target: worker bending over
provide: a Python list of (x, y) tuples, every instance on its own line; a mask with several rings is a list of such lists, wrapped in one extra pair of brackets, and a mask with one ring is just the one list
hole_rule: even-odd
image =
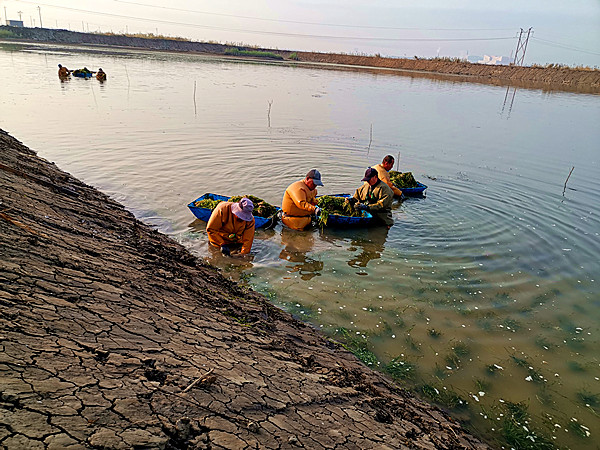
[(69, 76), (71, 71), (70, 71), (65, 67), (60, 64), (58, 64), (58, 69), (59, 67), (58, 74), (59, 78), (65, 78)]
[(385, 225), (389, 228), (394, 224), (391, 211), (394, 193), (388, 185), (379, 180), (377, 170), (369, 167), (361, 181), (366, 181), (363, 185), (357, 189), (353, 197), (345, 200), (352, 205), (357, 212), (364, 211), (370, 212), (378, 223)]
[(213, 211), (207, 224), (207, 233), (210, 245), (219, 248), (224, 255), (228, 256), (232, 253), (248, 254), (251, 249), (255, 232), (255, 220), (252, 213), (254, 206), (251, 200), (245, 197), (238, 202), (220, 202)]
[(312, 219), (311, 215), (317, 215), (321, 210), (316, 206), (317, 186), (323, 186), (320, 171), (313, 169), (307, 173), (305, 179), (292, 183), (285, 191), (282, 202), (282, 215), (281, 219), (284, 225), (296, 230), (302, 230), (308, 227), (311, 223)]
[(389, 174), (389, 171), (393, 168), (395, 161), (394, 157), (391, 155), (386, 155), (383, 160), (382, 163), (372, 167), (377, 170), (379, 180), (383, 181), (386, 184), (392, 189), (394, 195), (398, 196), (402, 196), (402, 191), (395, 186), (391, 181)]
[(98, 72), (96, 74), (96, 79), (99, 81), (106, 81), (107, 77), (105, 72), (101, 69), (103, 68), (99, 68)]

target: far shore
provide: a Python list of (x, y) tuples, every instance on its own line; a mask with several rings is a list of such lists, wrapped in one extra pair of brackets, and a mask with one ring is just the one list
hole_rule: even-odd
[(288, 64), (309, 65), (332, 69), (381, 70), (402, 75), (433, 77), (450, 77), (454, 80), (557, 91), (563, 91), (600, 94), (600, 70), (583, 67), (573, 68), (560, 65), (530, 66), (485, 65), (447, 58), (392, 58), (375, 56), (268, 49), (152, 37), (141, 37), (125, 35), (86, 33), (40, 28), (23, 28), (0, 26), (0, 38), (22, 42), (50, 43), (68, 46), (78, 45), (173, 52), (186, 52), (222, 56), (239, 59), (256, 59), (280, 62)]

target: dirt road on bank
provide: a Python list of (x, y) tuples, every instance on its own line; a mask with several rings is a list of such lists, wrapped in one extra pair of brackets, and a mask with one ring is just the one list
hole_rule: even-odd
[(378, 448), (487, 448), (443, 412), (419, 400), (360, 363), (352, 354), (268, 302), (263, 296), (232, 283), (170, 239), (138, 221), (118, 203), (56, 168), (0, 129), (0, 447), (8, 449), (111, 449), (326, 448), (363, 449)]

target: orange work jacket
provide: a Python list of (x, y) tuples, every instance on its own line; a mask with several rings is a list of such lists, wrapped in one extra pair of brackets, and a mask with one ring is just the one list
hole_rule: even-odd
[(231, 210), (232, 202), (220, 202), (213, 211), (207, 225), (207, 233), (210, 244), (219, 248), (224, 244), (242, 244), (240, 253), (245, 254), (249, 253), (251, 249), (255, 232), (255, 220), (249, 221), (245, 221), (237, 217)]
[(377, 170), (378, 174), (378, 178), (390, 187), (395, 195), (397, 196), (401, 196), (402, 195), (402, 191), (395, 186), (391, 181), (389, 174), (389, 172), (381, 165), (383, 164), (379, 164), (373, 167), (373, 168)]
[(303, 180), (300, 180), (291, 184), (285, 191), (282, 202), (282, 212), (283, 210), (282, 222), (287, 226), (293, 229), (301, 230), (307, 227), (311, 222), (311, 215), (314, 213), (317, 202), (316, 198), (317, 194), (317, 190), (310, 190)]

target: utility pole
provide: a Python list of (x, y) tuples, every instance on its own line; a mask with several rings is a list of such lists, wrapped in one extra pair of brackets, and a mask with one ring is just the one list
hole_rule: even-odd
[(4, 6), (5, 18), (5, 25), (8, 25), (8, 19), (6, 6)]
[(41, 9), (38, 5), (38, 13), (40, 13), (40, 28), (45, 28), (42, 25), (42, 7)]
[(533, 29), (531, 26), (527, 31), (524, 37), (525, 32), (522, 28), (520, 29), (519, 36), (515, 53), (514, 61), (510, 64), (517, 66), (522, 66), (524, 61), (527, 46), (530, 35)]
[(19, 20), (22, 21), (22, 11), (19, 11), (17, 12), (19, 16)]

